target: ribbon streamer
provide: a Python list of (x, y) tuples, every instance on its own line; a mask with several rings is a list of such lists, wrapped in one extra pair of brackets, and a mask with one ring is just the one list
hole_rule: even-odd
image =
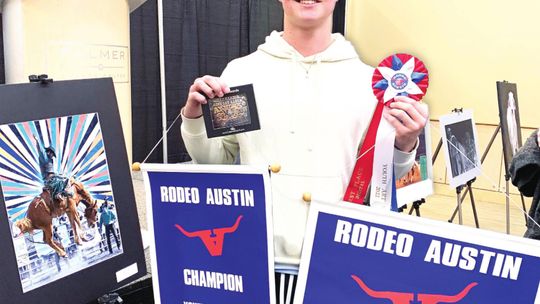
[[(375, 70), (372, 79), (373, 94), (379, 99), (363, 143), (358, 151), (356, 163), (348, 186), (345, 192), (343, 200), (354, 203), (363, 204), (367, 191), (372, 179), (374, 168), (376, 172), (375, 177), (377, 179), (374, 183), (375, 189), (371, 198), (375, 200), (375, 204), (379, 203), (390, 206), (393, 197), (395, 201), (395, 182), (389, 182), (395, 179), (393, 171), (393, 156), (395, 133), (391, 132), (391, 138), (384, 138), (380, 129), (389, 130), (390, 125), (385, 121), (381, 122), (384, 106), (392, 102), (396, 96), (407, 96), (418, 101), (425, 95), (429, 83), (428, 72), (423, 62), (408, 54), (395, 54), (384, 59)], [(386, 203), (380, 202), (383, 197)]]

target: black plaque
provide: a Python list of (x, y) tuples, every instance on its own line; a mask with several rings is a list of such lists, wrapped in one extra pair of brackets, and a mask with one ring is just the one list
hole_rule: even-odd
[(252, 84), (247, 85), (232, 87), (230, 92), (226, 94), (222, 97), (218, 97), (209, 99), (207, 104), (203, 105), (203, 112), (207, 134), (208, 138), (223, 136), (246, 132), (260, 129), (260, 126)]

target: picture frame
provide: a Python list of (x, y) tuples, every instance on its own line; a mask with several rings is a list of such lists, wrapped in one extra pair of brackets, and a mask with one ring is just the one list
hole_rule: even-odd
[(496, 81), (500, 123), (502, 138), (504, 163), (505, 167), (505, 175), (509, 176), (509, 168), (514, 155), (522, 145), (521, 127), (520, 120), (518, 100), (517, 89), (517, 84), (505, 81)]
[(416, 151), (415, 161), (410, 171), (402, 177), (396, 180), (397, 198), (398, 208), (412, 202), (423, 199), (433, 194), (433, 183), (434, 179), (433, 174), (430, 126), (428, 122), (419, 136), (418, 147)]
[(255, 98), (254, 92), (252, 84), (230, 87), (230, 92), (221, 97), (209, 98), (207, 103), (202, 105), (202, 108), (207, 136), (209, 138), (231, 135), (260, 129), (260, 125)]
[[(5, 104), (0, 114), (1, 145), (0, 162), (0, 183), (2, 191), (0, 198), (0, 241), (7, 246), (1, 253), (0, 269), (5, 277), (0, 285), (0, 294), (15, 303), (33, 303), (43, 301), (73, 303), (87, 303), (146, 274), (146, 266), (128, 161), (112, 78), (60, 81), (45, 84), (37, 83), (6, 85), (0, 87), (0, 98)], [(94, 207), (107, 205), (117, 219), (109, 223), (115, 231), (120, 232), (118, 242), (112, 240), (113, 254), (97, 258), (98, 254), (90, 250), (99, 250), (100, 246), (96, 243), (91, 246), (73, 244), (74, 233), (72, 222), (61, 218), (71, 211), (62, 214), (62, 202), (74, 196), (69, 187), (59, 196), (51, 196), (53, 186), (46, 184), (38, 158), (38, 142), (42, 149), (53, 148), (55, 153), (54, 167), (55, 175), (73, 177), (75, 181), (82, 182), (91, 195), (90, 200), (98, 200)], [(47, 235), (47, 228), (38, 228), (33, 224), (33, 231), (18, 231), (17, 221), (30, 217), (29, 206), (47, 212), (52, 220), (51, 229), (55, 230), (62, 240), (52, 239), (65, 248), (66, 256), (58, 258), (62, 271), (58, 272), (54, 255), (59, 254), (49, 245), (41, 244), (39, 249), (28, 240), (39, 241), (41, 234)], [(94, 227), (81, 230), (87, 240), (94, 240), (98, 235)], [(81, 210), (82, 226), (89, 222), (85, 215), (86, 210)], [(41, 195), (47, 191), (51, 200)], [(38, 250), (48, 253), (40, 256)], [(24, 238), (16, 237), (22, 232)], [(73, 184), (70, 178), (66, 184)]]
[(440, 117), (440, 125), (443, 144), (445, 151), (445, 156), (448, 176), (450, 186), (454, 188), (465, 184), (469, 181), (475, 178), (481, 174), (481, 166), (478, 145), (477, 134), (473, 117), (472, 111), (468, 110), (463, 110), (444, 115)]

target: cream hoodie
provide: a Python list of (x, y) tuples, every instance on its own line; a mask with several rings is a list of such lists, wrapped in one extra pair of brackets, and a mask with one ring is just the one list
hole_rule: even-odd
[[(253, 83), (261, 128), (260, 130), (219, 138), (207, 139), (203, 119), (183, 119), (181, 131), (187, 149), (194, 162), (208, 164), (233, 163), (238, 152), (242, 164), (261, 166), (281, 164), (281, 172), (271, 175), (274, 230), (275, 263), (298, 265), (302, 247), (309, 204), (303, 201), (303, 193), (310, 193), (313, 201), (324, 201), (340, 204), (356, 161), (355, 156), (372, 117), (376, 103), (371, 87), (373, 68), (361, 63), (352, 45), (339, 34), (334, 34), (332, 43), (325, 51), (305, 58), (285, 41), (278, 32), (273, 32), (253, 54), (229, 62), (221, 77), (227, 85), (234, 86)], [(394, 156), (396, 173), (399, 177), (408, 171), (414, 160), (414, 153), (404, 153), (396, 150)]]

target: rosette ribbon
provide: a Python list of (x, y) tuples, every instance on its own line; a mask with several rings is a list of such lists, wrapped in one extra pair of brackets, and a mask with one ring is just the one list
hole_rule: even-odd
[(390, 104), (396, 96), (407, 96), (418, 101), (425, 95), (429, 83), (428, 72), (422, 61), (408, 54), (395, 54), (384, 59), (375, 70), (372, 79), (373, 92), (378, 101), (363, 143), (358, 151), (356, 163), (348, 186), (345, 192), (343, 200), (354, 203), (363, 204), (370, 184), (371, 188), (370, 205), (397, 211), (395, 178), (393, 170), (393, 160), (395, 137), (395, 130), (385, 119), (381, 119), (385, 106)]

